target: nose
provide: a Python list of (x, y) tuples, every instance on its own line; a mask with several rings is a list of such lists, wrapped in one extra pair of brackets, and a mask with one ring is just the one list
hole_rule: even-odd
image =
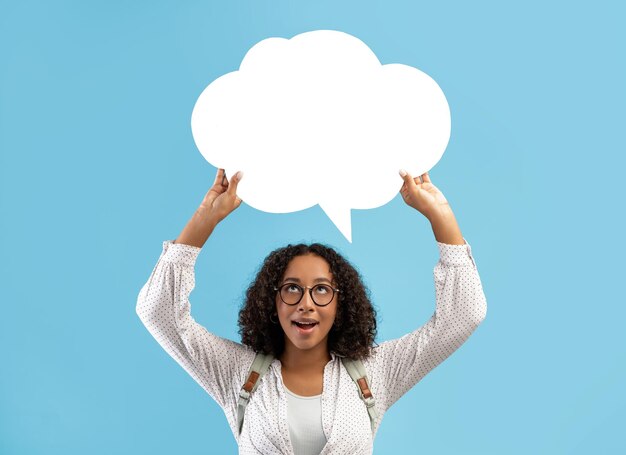
[(305, 289), (304, 295), (302, 297), (298, 305), (298, 311), (310, 311), (313, 309), (314, 305), (311, 295), (308, 289)]

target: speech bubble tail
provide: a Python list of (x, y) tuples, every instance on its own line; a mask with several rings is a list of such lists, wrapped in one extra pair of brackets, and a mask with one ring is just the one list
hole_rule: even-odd
[(351, 236), (351, 210), (340, 207), (332, 206), (333, 205), (320, 204), (320, 206), (326, 214), (350, 243), (352, 243)]

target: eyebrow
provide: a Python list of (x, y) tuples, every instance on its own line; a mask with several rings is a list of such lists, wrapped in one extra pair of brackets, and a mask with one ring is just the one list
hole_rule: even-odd
[[(327, 278), (321, 277), (319, 278), (314, 279), (313, 283), (326, 282), (332, 284), (332, 281)], [(299, 283), (301, 283), (301, 280), (299, 278), (293, 277), (288, 277), (284, 279), (283, 282), (293, 281)]]

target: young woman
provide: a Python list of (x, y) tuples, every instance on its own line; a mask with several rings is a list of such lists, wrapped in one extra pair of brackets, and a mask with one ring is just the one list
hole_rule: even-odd
[[(175, 241), (164, 241), (162, 253), (149, 279), (139, 293), (136, 310), (142, 322), (167, 353), (175, 359), (223, 409), (242, 454), (371, 454), (377, 429), (386, 410), (421, 379), (462, 345), (486, 316), (486, 301), (470, 246), (463, 238), (447, 199), (432, 183), (427, 172), (417, 179), (400, 170), (404, 182), (400, 191), (406, 204), (423, 214), (430, 221), (440, 254), (434, 269), (436, 309), (429, 321), (408, 335), (374, 346), (376, 327), (375, 313), (359, 274), (340, 254), (325, 245), (288, 245), (269, 254), (247, 292), (239, 317), (242, 344), (216, 336), (195, 321), (190, 313), (189, 296), (194, 287), (194, 267), (198, 254), (217, 224), (242, 203), (235, 193), (242, 176), (240, 172), (227, 181), (223, 169), (218, 169), (215, 181), (195, 214)], [(273, 354), (275, 358), (249, 400), (240, 433), (237, 414), (239, 394), (257, 352)], [(343, 365), (342, 357), (362, 360), (378, 414), (372, 424), (359, 390)]]

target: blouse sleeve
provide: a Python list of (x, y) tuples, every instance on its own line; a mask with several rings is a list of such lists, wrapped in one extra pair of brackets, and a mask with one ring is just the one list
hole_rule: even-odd
[(167, 353), (222, 407), (232, 428), (236, 428), (236, 410), (239, 390), (243, 384), (245, 375), (255, 355), (251, 348), (215, 335), (209, 332), (191, 316), (189, 296), (195, 285), (194, 266), (201, 248), (166, 240), (163, 244), (163, 251), (148, 280), (139, 292), (136, 308), (137, 314), (146, 328)]
[(486, 316), (486, 300), (470, 246), (465, 239), (465, 245), (453, 245), (437, 242), (440, 254), (440, 259), (434, 268), (434, 276), (436, 299), (436, 309), (429, 321), (414, 331), (398, 339), (386, 341), (377, 346), (368, 360), (371, 386), (378, 407), (383, 413), (404, 394), (464, 343)]

